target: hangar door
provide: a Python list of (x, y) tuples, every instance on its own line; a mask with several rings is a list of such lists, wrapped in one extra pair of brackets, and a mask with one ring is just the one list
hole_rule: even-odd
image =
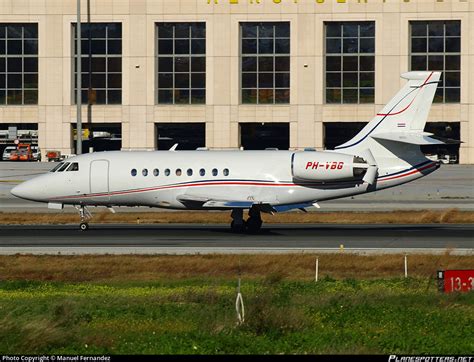
[(93, 194), (106, 194), (104, 195), (98, 195), (93, 198), (104, 200), (104, 196), (107, 200), (109, 197), (109, 161), (105, 160), (96, 160), (91, 162), (90, 169), (90, 192)]

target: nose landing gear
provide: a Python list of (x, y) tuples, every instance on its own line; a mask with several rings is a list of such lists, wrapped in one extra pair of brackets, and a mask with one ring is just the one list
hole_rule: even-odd
[(79, 227), (81, 231), (86, 231), (89, 229), (89, 225), (87, 221), (88, 219), (89, 221), (92, 217), (92, 215), (90, 212), (85, 206), (82, 205), (78, 207), (76, 205), (76, 208), (79, 212), (80, 217), (81, 221)]

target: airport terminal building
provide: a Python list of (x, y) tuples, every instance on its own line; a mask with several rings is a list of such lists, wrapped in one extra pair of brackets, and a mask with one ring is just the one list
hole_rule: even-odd
[[(462, 144), (424, 150), (452, 162), (474, 164), (474, 0), (90, 0), (88, 21), (88, 0), (81, 0), (81, 79), (83, 138), (83, 151), (122, 150), (165, 150), (178, 143), (178, 150), (205, 147), (212, 149), (303, 149), (308, 148), (331, 149), (352, 137), (388, 102), (404, 83), (399, 74), (412, 70), (439, 70), (443, 72), (426, 129), (439, 136), (463, 140)], [(0, 0), (0, 152), (16, 140), (40, 145), (41, 151), (58, 150), (65, 154), (75, 153), (76, 123), (76, 48), (77, 0)]]

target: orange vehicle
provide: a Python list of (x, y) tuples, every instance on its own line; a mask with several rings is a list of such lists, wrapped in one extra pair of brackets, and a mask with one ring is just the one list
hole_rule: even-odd
[(10, 154), (10, 161), (18, 161), (19, 159), (19, 153), (17, 149), (16, 150), (12, 150)]
[(30, 144), (18, 144), (17, 149), (16, 151), (12, 151), (10, 158), (11, 161), (29, 161), (33, 160), (33, 156)]

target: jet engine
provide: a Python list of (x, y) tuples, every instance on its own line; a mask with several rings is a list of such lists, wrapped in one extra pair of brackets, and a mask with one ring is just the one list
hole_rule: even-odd
[(363, 158), (357, 156), (333, 152), (297, 152), (293, 154), (292, 165), (292, 174), (295, 179), (303, 181), (334, 181), (354, 179), (362, 179), (370, 166)]

